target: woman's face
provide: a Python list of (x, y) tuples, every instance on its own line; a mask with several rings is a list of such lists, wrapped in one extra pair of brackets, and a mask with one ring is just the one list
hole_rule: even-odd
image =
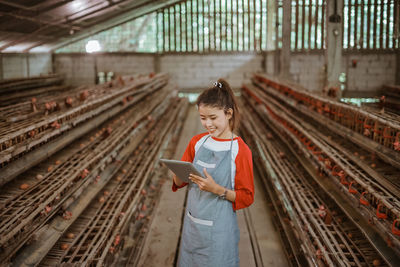
[(201, 104), (198, 109), (200, 117), (201, 122), (204, 128), (208, 131), (211, 136), (218, 138), (226, 139), (231, 137), (231, 131), (229, 125), (229, 121), (232, 116), (232, 109), (229, 109), (225, 114), (224, 110), (219, 108)]

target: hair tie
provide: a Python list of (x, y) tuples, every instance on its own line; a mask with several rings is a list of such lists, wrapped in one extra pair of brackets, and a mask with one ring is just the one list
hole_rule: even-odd
[(218, 87), (222, 89), (222, 83), (218, 82), (215, 82), (214, 85), (216, 87)]

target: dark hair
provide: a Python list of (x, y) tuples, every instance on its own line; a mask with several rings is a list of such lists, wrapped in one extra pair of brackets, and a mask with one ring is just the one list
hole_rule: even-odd
[(198, 107), (202, 104), (205, 105), (218, 108), (223, 109), (226, 114), (229, 108), (233, 109), (232, 117), (229, 122), (230, 127), (232, 131), (238, 128), (239, 124), (239, 120), (240, 116), (238, 106), (233, 92), (228, 83), (224, 79), (220, 78), (214, 85), (213, 87), (207, 89), (200, 94), (197, 99), (196, 103)]

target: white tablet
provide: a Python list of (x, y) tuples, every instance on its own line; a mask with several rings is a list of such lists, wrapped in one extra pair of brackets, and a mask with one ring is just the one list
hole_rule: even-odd
[(160, 162), (164, 163), (171, 171), (175, 173), (180, 180), (184, 182), (189, 183), (190, 180), (188, 179), (190, 174), (192, 173), (199, 176), (204, 177), (194, 166), (192, 163), (183, 161), (176, 160), (160, 159)]

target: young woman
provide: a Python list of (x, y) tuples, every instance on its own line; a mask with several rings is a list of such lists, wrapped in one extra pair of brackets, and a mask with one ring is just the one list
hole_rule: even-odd
[[(233, 133), (239, 123), (239, 113), (235, 97), (228, 83), (224, 79), (219, 79), (212, 88), (206, 90), (196, 99), (201, 122), (207, 132), (194, 136), (191, 140), (181, 160), (192, 162), (199, 171), (204, 174), (205, 178), (190, 174), (190, 179), (188, 196), (180, 247), (178, 265), (182, 267), (191, 266), (211, 266), (226, 267), (239, 266), (238, 248), (239, 236), (236, 214), (236, 210), (250, 206), (254, 199), (253, 168), (251, 151), (241, 138)], [(174, 191), (187, 185), (174, 175), (172, 189)]]

